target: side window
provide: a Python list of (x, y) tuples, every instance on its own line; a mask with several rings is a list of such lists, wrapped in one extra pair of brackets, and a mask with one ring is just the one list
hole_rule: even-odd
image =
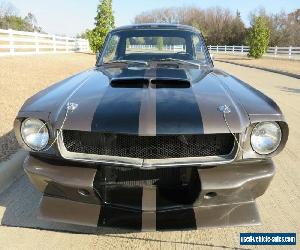
[(193, 35), (193, 43), (195, 55), (195, 59), (200, 61), (204, 61), (206, 59), (205, 56), (204, 44), (202, 40), (199, 36), (195, 35)]
[(103, 54), (103, 63), (106, 63), (111, 61), (115, 59), (116, 55), (117, 45), (118, 47), (119, 39), (120, 39), (118, 35), (113, 35), (109, 40), (108, 44), (107, 45)]

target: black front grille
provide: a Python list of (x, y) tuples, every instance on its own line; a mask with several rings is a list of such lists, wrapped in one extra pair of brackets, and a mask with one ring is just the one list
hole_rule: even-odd
[(183, 158), (186, 157), (198, 157), (213, 156), (228, 155), (232, 151), (234, 144), (234, 137), (230, 134), (191, 135), (173, 135), (151, 136), (124, 135), (122, 134), (107, 134), (96, 132), (85, 132), (81, 131), (63, 130), (63, 141), (66, 148), (69, 152), (102, 155), (136, 158), (147, 159)]

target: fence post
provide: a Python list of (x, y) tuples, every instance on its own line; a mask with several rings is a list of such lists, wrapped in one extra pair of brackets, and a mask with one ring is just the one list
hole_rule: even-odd
[[(80, 51), (79, 44), (80, 41), (77, 37), (74, 41), (74, 45), (75, 43), (74, 47), (74, 51)], [(130, 44), (129, 47), (130, 49)]]
[(244, 53), (244, 46), (242, 44), (241, 49), (241, 53)]
[(10, 50), (10, 54), (14, 54), (15, 52), (14, 44), (13, 31), (12, 29), (8, 29), (9, 33), (9, 40)]
[(225, 45), (224, 50), (225, 54), (227, 51), (227, 46)]
[(274, 57), (277, 57), (277, 50), (278, 50), (277, 46), (275, 46), (274, 55)]
[(38, 55), (39, 51), (39, 45), (38, 34), (35, 30), (34, 34), (35, 42), (35, 51)]
[(289, 60), (292, 56), (292, 46), (290, 46), (289, 49)]
[(53, 48), (53, 52), (56, 53), (57, 52), (56, 43), (56, 35), (54, 35), (52, 36)]
[(81, 52), (85, 51), (85, 44), (82, 40), (80, 43), (80, 51), (83, 51)]
[(209, 45), (209, 53), (211, 53), (211, 45)]
[(65, 40), (65, 48), (66, 46), (65, 51), (68, 52), (69, 51), (68, 44), (68, 37), (66, 37)]
[(235, 52), (235, 46), (233, 44), (232, 51), (233, 55)]
[(219, 50), (218, 47), (218, 46), (217, 44), (216, 50), (217, 54)]

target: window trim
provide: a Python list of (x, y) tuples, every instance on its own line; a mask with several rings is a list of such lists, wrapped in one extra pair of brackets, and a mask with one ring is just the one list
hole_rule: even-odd
[[(172, 30), (176, 31), (177, 30), (189, 32), (192, 34), (198, 35), (202, 40), (203, 42), (205, 58), (206, 59), (208, 64), (210, 64), (211, 67), (214, 67), (214, 64), (210, 56), (210, 54), (206, 45), (206, 42), (201, 32), (196, 30), (193, 31), (191, 30), (168, 28), (160, 28), (154, 30), (164, 31), (168, 31)], [(108, 42), (111, 37), (116, 34), (122, 32), (126, 31), (124, 30), (111, 30), (113, 31), (109, 32), (102, 47), (99, 51), (99, 56), (96, 63), (96, 67), (100, 67), (104, 65), (103, 63), (104, 49), (105, 48), (106, 48)], [(139, 30), (137, 29), (127, 29), (130, 30)], [(140, 29), (143, 30), (149, 30), (148, 29)], [(152, 30), (153, 29), (149, 29), (150, 30)], [(120, 40), (121, 42), (121, 37)]]

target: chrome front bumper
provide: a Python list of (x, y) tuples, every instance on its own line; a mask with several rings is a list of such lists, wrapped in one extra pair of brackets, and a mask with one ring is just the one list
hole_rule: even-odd
[(272, 160), (233, 163), (209, 168), (197, 169), (201, 184), (201, 190), (195, 202), (188, 207), (169, 209), (158, 209), (156, 205), (157, 195), (155, 188), (147, 187), (142, 187), (141, 204), (141, 209), (130, 209), (106, 204), (102, 202), (93, 185), (95, 177), (101, 166), (96, 168), (90, 168), (86, 166), (81, 167), (69, 165), (59, 165), (47, 163), (32, 156), (28, 156), (24, 163), (24, 167), (28, 176), (37, 189), (44, 193), (40, 208), (40, 217), (46, 219), (67, 223), (91, 226), (105, 226), (147, 231), (160, 230), (195, 229), (200, 227), (250, 225), (260, 224), (260, 219), (256, 206), (255, 199), (263, 194), (266, 190), (274, 174), (275, 169)]

